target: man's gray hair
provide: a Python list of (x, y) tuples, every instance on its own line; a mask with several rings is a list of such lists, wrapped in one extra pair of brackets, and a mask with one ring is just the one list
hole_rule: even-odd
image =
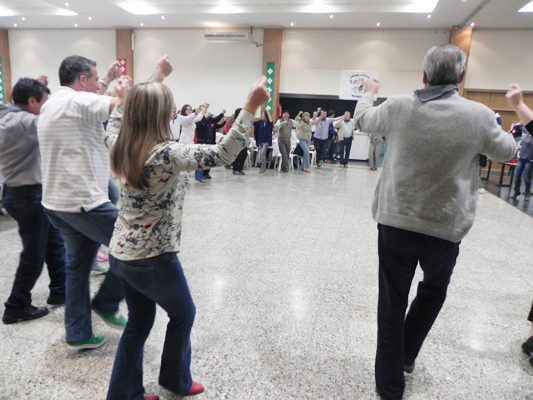
[(446, 45), (436, 46), (432, 47), (427, 53), (423, 62), (423, 69), (426, 74), (428, 84), (431, 86), (452, 84), (453, 85), (458, 83), (465, 69), (466, 63), (466, 54), (455, 45), (447, 44)]

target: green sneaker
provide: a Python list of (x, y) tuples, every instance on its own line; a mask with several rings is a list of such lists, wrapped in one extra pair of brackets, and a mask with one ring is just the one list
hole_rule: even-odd
[(106, 338), (103, 336), (92, 336), (91, 338), (78, 341), (68, 342), (69, 341), (66, 342), (67, 346), (73, 349), (95, 349), (100, 347), (106, 342)]
[(101, 264), (99, 263), (95, 263), (97, 264), (93, 265), (92, 270), (93, 271), (97, 272), (101, 274), (107, 274), (109, 270), (109, 268), (107, 268), (101, 267)]
[(99, 311), (92, 305), (92, 310), (109, 326), (117, 329), (124, 330), (127, 323), (127, 319), (118, 313), (113, 314)]

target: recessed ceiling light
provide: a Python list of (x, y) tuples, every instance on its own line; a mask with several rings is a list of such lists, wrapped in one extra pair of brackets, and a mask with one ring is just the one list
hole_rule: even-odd
[(160, 18), (164, 20), (165, 18), (165, 16), (160, 16), (162, 17)]
[(25, 21), (25, 17), (22, 17), (22, 21)]
[(14, 26), (15, 27), (19, 26), (15, 23)]
[(431, 14), (430, 13), (427, 17), (429, 20), (431, 18)]
[(89, 16), (88, 19), (91, 20), (92, 20), (92, 17)]
[(330, 15), (330, 19), (334, 18), (333, 17), (333, 15)]
[(140, 23), (140, 26), (144, 26), (144, 24), (142, 23)]
[(380, 22), (379, 22), (375, 25), (379, 27), (380, 26)]
[(294, 24), (295, 23), (291, 22), (291, 26), (294, 26)]
[(66, 1), (65, 6), (67, 6), (68, 8), (69, 4), (68, 1), (67, 3)]
[(78, 24), (76, 23), (73, 25), (76, 27), (78, 27)]
[(471, 27), (474, 27), (475, 25), (474, 21), (473, 23), (470, 24)]

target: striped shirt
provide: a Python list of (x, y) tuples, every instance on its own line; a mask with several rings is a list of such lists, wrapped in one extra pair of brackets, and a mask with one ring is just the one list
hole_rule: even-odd
[(108, 192), (108, 183), (110, 171), (109, 154), (104, 141), (105, 136), (102, 122), (108, 119), (111, 97), (98, 95), (94, 93), (76, 91), (69, 87), (62, 87), (43, 105), (37, 126), (41, 153), (41, 163), (43, 186), (43, 196), (42, 203), (45, 208), (56, 211), (73, 212), (89, 211), (109, 201)]

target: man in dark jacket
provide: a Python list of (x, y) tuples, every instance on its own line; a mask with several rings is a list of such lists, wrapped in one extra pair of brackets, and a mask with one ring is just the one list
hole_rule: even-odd
[[(224, 116), (226, 111), (222, 109), (222, 112), (218, 116), (214, 117), (211, 113), (207, 113), (200, 121), (196, 122), (196, 142), (199, 144), (215, 144), (215, 141), (213, 139), (213, 132), (212, 125), (217, 125)], [(202, 179), (211, 179), (209, 168), (206, 170), (196, 170), (195, 175), (196, 180), (203, 183), (205, 181)], [(216, 136), (216, 130), (215, 133)]]

